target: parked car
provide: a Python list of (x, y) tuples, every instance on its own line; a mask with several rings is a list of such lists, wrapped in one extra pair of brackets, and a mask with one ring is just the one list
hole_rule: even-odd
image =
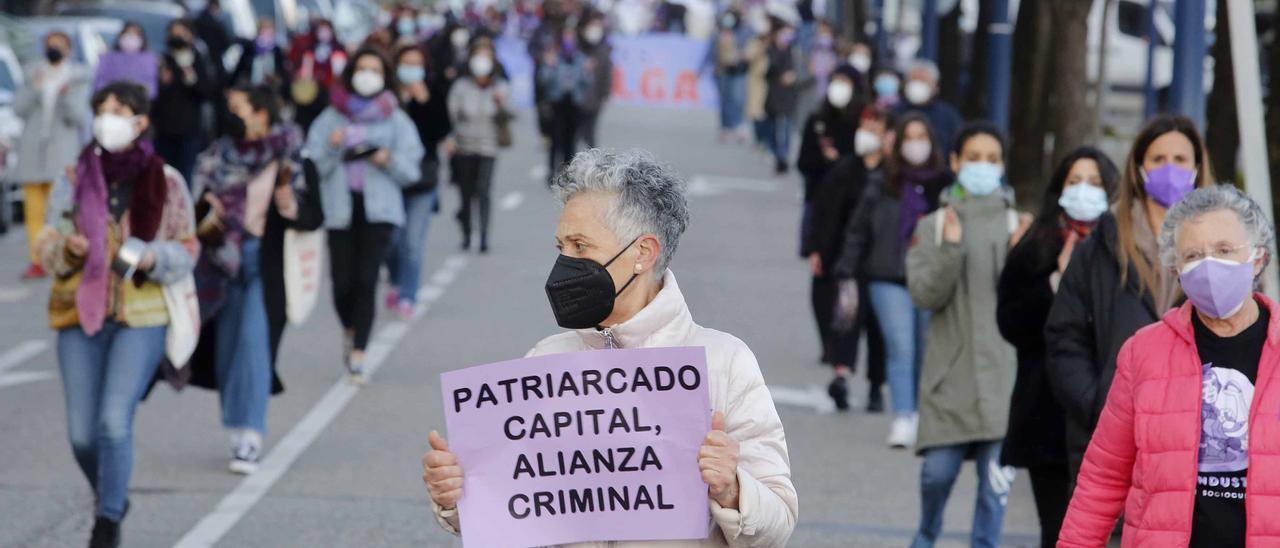
[(142, 26), (150, 50), (160, 52), (164, 51), (168, 25), (172, 20), (184, 17), (187, 12), (185, 8), (178, 4), (139, 0), (104, 0), (97, 2), (81, 2), (59, 5), (55, 11), (60, 15), (107, 17), (127, 21), (133, 21)]
[(27, 63), (42, 59), (44, 49), (43, 38), (47, 33), (58, 30), (68, 34), (72, 40), (71, 58), (91, 68), (96, 67), (99, 56), (110, 48), (123, 26), (123, 22), (118, 19), (102, 17), (60, 16), (39, 16), (14, 19), (11, 24), (15, 27), (10, 29), (17, 37), (13, 49), (20, 61)]
[(16, 54), (8, 45), (0, 43), (0, 233), (4, 233), (17, 216), (21, 203), (21, 196), (7, 180), (6, 175), (10, 172), (16, 158), (16, 154), (12, 146), (13, 142), (22, 133), (23, 121), (13, 112), (12, 103), (17, 89), (24, 84), (24, 74)]

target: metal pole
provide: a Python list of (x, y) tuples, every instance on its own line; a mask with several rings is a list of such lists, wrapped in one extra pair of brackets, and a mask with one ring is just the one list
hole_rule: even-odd
[[(1227, 0), (1227, 14), (1218, 13), (1218, 17), (1228, 17), (1237, 107), (1245, 188), (1250, 197), (1261, 206), (1268, 219), (1275, 219), (1274, 215), (1264, 119), (1264, 108), (1258, 54), (1259, 46), (1254, 25), (1255, 13), (1252, 0)], [(1268, 296), (1274, 300), (1280, 293), (1280, 280), (1277, 276), (1276, 256), (1276, 246), (1273, 240), (1270, 250), (1271, 262), (1263, 275), (1264, 287)]]
[(1158, 111), (1158, 100), (1154, 83), (1154, 75), (1155, 53), (1157, 45), (1160, 40), (1154, 21), (1157, 2), (1153, 0), (1149, 2), (1146, 13), (1145, 34), (1148, 43), (1147, 60), (1143, 90), (1144, 94), (1144, 121), (1152, 118)]
[(1008, 123), (1008, 111), (1011, 64), (1011, 47), (1013, 26), (1010, 22), (1008, 0), (992, 0), (991, 6), (992, 12), (991, 20), (987, 29), (988, 37), (988, 60), (986, 70), (987, 112), (991, 122), (1003, 131), (1007, 131)]
[(937, 8), (937, 0), (923, 0), (923, 8), (921, 14), (921, 47), (917, 57), (936, 62), (937, 58), (939, 26)]
[(1104, 118), (1110, 87), (1110, 80), (1108, 70), (1108, 52), (1110, 48), (1110, 25), (1106, 23), (1111, 19), (1114, 8), (1114, 0), (1102, 0), (1102, 19), (1103, 23), (1100, 32), (1100, 39), (1094, 100), (1094, 122), (1092, 126), (1092, 140), (1097, 141), (1101, 134), (1101, 122)]
[(1176, 0), (1174, 17), (1176, 26), (1173, 57), (1173, 72), (1170, 93), (1170, 104), (1173, 111), (1189, 118), (1203, 131), (1204, 125), (1205, 110), (1204, 75), (1204, 61), (1207, 49), (1205, 32), (1206, 0)]
[(890, 58), (888, 32), (886, 25), (885, 14), (885, 0), (874, 0), (872, 5), (874, 12), (871, 17), (876, 23), (876, 31), (874, 39), (875, 59), (880, 63), (890, 63)]

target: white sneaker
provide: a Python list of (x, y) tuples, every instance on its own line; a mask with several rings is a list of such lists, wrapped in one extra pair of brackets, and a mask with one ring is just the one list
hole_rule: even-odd
[(887, 442), (890, 447), (896, 449), (906, 449), (914, 446), (917, 438), (918, 416), (913, 414), (908, 416), (898, 416), (893, 420)]
[(246, 441), (242, 441), (234, 451), (233, 458), (230, 463), (229, 468), (231, 472), (244, 475), (252, 474), (257, 471), (259, 464), (261, 450), (260, 447)]

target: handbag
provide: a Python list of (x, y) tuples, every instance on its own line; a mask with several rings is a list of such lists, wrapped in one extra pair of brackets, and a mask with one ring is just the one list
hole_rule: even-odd
[(511, 123), (515, 116), (510, 112), (504, 109), (500, 109), (497, 115), (495, 115), (495, 121), (497, 137), (497, 143), (500, 148), (508, 148), (512, 146), (514, 142), (514, 138)]
[(834, 331), (841, 334), (847, 334), (852, 330), (858, 313), (859, 297), (856, 279), (846, 279), (838, 282), (837, 298), (835, 304), (833, 318), (831, 326)]
[(165, 340), (166, 356), (175, 369), (181, 369), (188, 363), (198, 344), (201, 325), (201, 318), (194, 277), (191, 273), (176, 282), (164, 285), (162, 289), (163, 298), (169, 318)]
[(283, 268), (286, 306), (286, 316), (290, 325), (299, 325), (305, 322), (317, 303), (320, 289), (324, 243), (324, 231), (307, 231), (290, 228), (285, 230), (283, 246)]

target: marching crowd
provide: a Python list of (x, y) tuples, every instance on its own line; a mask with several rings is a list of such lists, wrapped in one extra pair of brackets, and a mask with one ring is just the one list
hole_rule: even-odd
[[(51, 31), (13, 106), (25, 123), (11, 180), (21, 183), (31, 253), (26, 278), (52, 277), (48, 322), (56, 332), (71, 447), (96, 499), (91, 546), (116, 546), (129, 504), (133, 412), (158, 381), (217, 389), (236, 473), (252, 473), (263, 455), (268, 401), (284, 388), (274, 366), (285, 326), (307, 312), (297, 264), (308, 251), (327, 244), (333, 301), (343, 329), (342, 363), (353, 382), (361, 382), (382, 268), (390, 275), (385, 308), (404, 319), (414, 315), (428, 229), (445, 175), (459, 190), (462, 250), (490, 251), (495, 161), (512, 143), (513, 97), (494, 40), (505, 33), (525, 40), (533, 64), (536, 125), (547, 147), (547, 181), (565, 208), (557, 235), (561, 253), (546, 289), (559, 325), (576, 331), (545, 339), (530, 354), (665, 344), (706, 346), (713, 378), (713, 405), (718, 409), (699, 459), (715, 524), (711, 544), (784, 544), (798, 513), (782, 428), (750, 350), (735, 338), (694, 324), (668, 265), (689, 217), (679, 177), (648, 156), (594, 151), (597, 123), (612, 88), (608, 15), (572, 0), (434, 18), (407, 6), (394, 9), (389, 24), (355, 43), (342, 41), (329, 20), (312, 20), (305, 32), (281, 38), (270, 21), (259, 22), (255, 39), (234, 39), (212, 0), (198, 18), (171, 22), (163, 47), (151, 49), (139, 24), (126, 24), (93, 70), (72, 61), (72, 36)], [(1213, 177), (1201, 134), (1189, 119), (1165, 115), (1148, 121), (1119, 167), (1096, 147), (1084, 146), (1060, 159), (1035, 215), (1019, 212), (1004, 170), (1009, 145), (999, 128), (963, 118), (937, 96), (939, 69), (923, 59), (901, 67), (866, 45), (838, 40), (831, 25), (807, 12), (788, 19), (734, 6), (720, 12), (706, 62), (719, 90), (721, 140), (756, 141), (783, 175), (794, 165), (804, 182), (800, 249), (812, 275), (811, 299), (824, 361), (834, 369), (828, 392), (839, 410), (850, 409), (849, 384), (865, 337), (869, 411), (893, 413), (886, 445), (920, 454), (920, 521), (912, 546), (931, 546), (940, 536), (946, 503), (964, 461), (973, 459), (979, 481), (970, 542), (975, 546), (998, 546), (1015, 467), (1028, 470), (1045, 546), (1102, 546), (1122, 513), (1126, 545), (1235, 546), (1280, 535), (1272, 519), (1280, 483), (1261, 464), (1280, 452), (1279, 395), (1269, 390), (1280, 327), (1275, 303), (1253, 290), (1269, 260), (1275, 228), (1256, 203)], [(433, 434), (423, 473), (440, 525), (456, 533), (463, 472), (442, 437)]]

